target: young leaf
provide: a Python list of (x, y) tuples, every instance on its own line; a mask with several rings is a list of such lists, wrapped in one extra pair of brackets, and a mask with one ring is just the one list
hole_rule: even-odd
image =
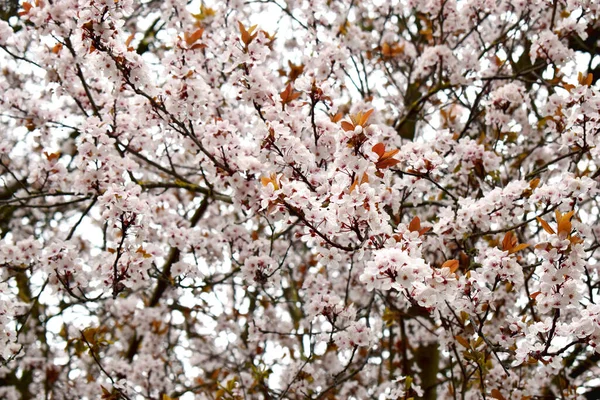
[(550, 234), (555, 234), (555, 232), (546, 221), (539, 217), (536, 217), (536, 218), (546, 232)]

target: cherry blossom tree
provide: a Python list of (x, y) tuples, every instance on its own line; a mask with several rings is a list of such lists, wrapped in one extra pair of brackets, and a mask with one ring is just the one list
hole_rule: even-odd
[(600, 278), (596, 252), (600, 247), (600, 2), (593, 0), (241, 0), (189, 2), (181, 0), (5, 0), (0, 2), (0, 393), (2, 399), (520, 399), (600, 399)]

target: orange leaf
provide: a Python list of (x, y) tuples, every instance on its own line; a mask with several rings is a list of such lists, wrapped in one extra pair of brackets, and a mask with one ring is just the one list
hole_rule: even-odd
[(583, 239), (576, 235), (570, 238), (570, 241), (572, 245), (583, 243)]
[(509, 231), (510, 232), (506, 232), (505, 236), (502, 242), (502, 250), (506, 251), (510, 251), (517, 243), (517, 238), (515, 237), (513, 232)]
[(130, 43), (131, 43), (135, 36), (135, 34), (131, 34), (126, 40), (125, 42), (125, 46), (128, 47), (129, 47)]
[(341, 123), (341, 127), (346, 131), (354, 131), (354, 125), (346, 121), (342, 121)]
[(49, 161), (51, 162), (56, 160), (60, 158), (60, 152), (52, 153), (44, 152), (44, 154), (48, 160)]
[(591, 86), (591, 85), (593, 81), (593, 75), (592, 73), (588, 73), (585, 77), (582, 72), (579, 72), (578, 75), (578, 81), (580, 84), (581, 85)]
[(363, 175), (361, 179), (360, 184), (367, 183), (369, 182), (369, 179), (367, 173), (363, 173)]
[(550, 226), (547, 222), (539, 217), (536, 217), (536, 218), (546, 232), (550, 234), (555, 234), (555, 232)]
[(455, 338), (461, 345), (468, 349), (471, 348), (470, 344), (468, 340), (462, 337), (457, 335)]
[(572, 228), (571, 219), (574, 214), (574, 210), (571, 211), (565, 214), (561, 214), (560, 211), (556, 210), (555, 213), (556, 218), (558, 227), (558, 231), (559, 235), (564, 235), (566, 238), (570, 233)]
[(268, 186), (269, 183), (272, 183), (274, 187), (275, 190), (279, 190), (279, 185), (277, 181), (277, 177), (275, 173), (274, 173), (269, 176), (271, 177), (263, 177), (261, 178), (261, 182), (263, 186)]
[(538, 295), (541, 294), (541, 291), (539, 291), (532, 293), (530, 296), (530, 298), (535, 300)]
[(382, 143), (377, 143), (377, 144), (373, 146), (372, 151), (376, 153), (379, 156), (380, 160), (383, 156), (385, 152), (385, 145)]
[(364, 127), (368, 126), (367, 121), (369, 117), (372, 113), (375, 110), (371, 109), (367, 111), (363, 113), (364, 112), (359, 112), (355, 114), (350, 115), (350, 118), (355, 127), (359, 125), (363, 127)]
[(355, 189), (358, 184), (358, 179), (355, 179), (351, 185), (349, 189), (349, 192), (352, 193), (354, 189)]
[(191, 45), (201, 38), (203, 34), (204, 30), (203, 28), (200, 28), (193, 32), (194, 33), (189, 34), (185, 31), (184, 36), (187, 46)]
[(498, 400), (506, 400), (506, 399), (498, 389), (492, 389), (491, 394), (492, 397)]
[(336, 123), (340, 121), (343, 115), (340, 113), (338, 113), (334, 115), (330, 115), (330, 118), (331, 122)]
[(419, 236), (421, 236), (428, 232), (428, 231), (432, 229), (431, 227), (426, 227), (419, 230)]
[(509, 251), (509, 254), (512, 254), (524, 249), (530, 246), (528, 245), (530, 244), (521, 243), (514, 247)]
[(420, 224), (420, 220), (418, 216), (415, 216), (412, 220), (409, 225), (409, 229), (412, 233), (414, 231), (418, 231), (421, 229)]
[(376, 164), (376, 168), (379, 169), (383, 169), (394, 166), (395, 165), (399, 163), (400, 161), (396, 159), (391, 158), (389, 159), (385, 159), (377, 162)]
[(199, 43), (197, 43), (190, 47), (191, 50), (202, 49), (207, 47), (207, 45), (205, 44)]
[[(288, 66), (290, 67), (290, 71), (288, 75), (289, 81), (293, 82), (294, 81), (302, 74), (304, 70), (304, 64), (296, 65), (291, 62), (292, 61), (288, 61)], [(340, 117), (341, 119), (341, 115), (340, 113)], [(336, 122), (338, 121), (333, 121)]]
[(392, 157), (397, 154), (400, 150), (399, 149), (396, 149), (392, 150), (385, 152), (381, 158), (383, 159), (387, 159)]
[(24, 2), (22, 5), (22, 7), (24, 11), (19, 12), (18, 15), (21, 16), (27, 15), (31, 9), (33, 7), (31, 3), (27, 2)]
[(589, 72), (586, 78), (584, 83), (588, 86), (592, 86), (591, 85), (593, 81), (593, 74)]
[(363, 114), (362, 113), (361, 118), (358, 124), (364, 127), (370, 116), (373, 113), (374, 109), (370, 109)]
[(257, 36), (258, 32), (252, 34), (256, 27), (256, 25), (251, 26), (247, 31), (246, 29), (242, 23), (238, 21), (238, 25), (240, 30), (241, 36), (242, 41), (246, 46), (250, 44), (255, 37)]
[(60, 52), (63, 46), (62, 43), (58, 43), (51, 49), (52, 53), (57, 54)]
[(459, 261), (455, 259), (451, 259), (446, 261), (442, 264), (441, 268), (449, 268), (453, 274), (458, 268), (459, 266)]
[(352, 184), (349, 189), (349, 192), (352, 193), (355, 188), (360, 184), (361, 186), (363, 183), (367, 183), (369, 182), (368, 175), (365, 173), (364, 173), (359, 183), (358, 178), (354, 180)]
[(390, 45), (388, 43), (384, 42), (381, 47), (381, 50), (384, 57), (391, 57), (392, 53)]
[(536, 178), (532, 180), (529, 185), (531, 190), (533, 190), (537, 188), (540, 182), (540, 178)]
[(563, 88), (569, 92), (572, 92), (573, 88), (574, 90), (576, 86), (568, 83), (563, 83)]
[(291, 84), (288, 84), (285, 90), (281, 93), (280, 92), (280, 97), (282, 101), (283, 104), (287, 104), (296, 99), (302, 94), (297, 92), (294, 93), (293, 89)]

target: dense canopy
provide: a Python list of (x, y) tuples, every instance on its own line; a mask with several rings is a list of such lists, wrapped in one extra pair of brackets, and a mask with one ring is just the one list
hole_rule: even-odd
[(600, 172), (600, 3), (595, 0), (239, 0), (220, 1), (146, 0), (0, 0), (0, 398), (6, 399), (462, 399), (600, 399), (600, 276), (596, 253), (600, 245), (598, 181)]

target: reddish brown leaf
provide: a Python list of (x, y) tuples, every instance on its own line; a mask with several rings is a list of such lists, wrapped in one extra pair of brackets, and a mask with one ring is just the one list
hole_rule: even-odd
[(432, 229), (431, 227), (425, 227), (419, 230), (419, 236), (422, 236), (423, 235)]
[(288, 84), (283, 92), (280, 93), (280, 97), (282, 101), (283, 104), (287, 104), (301, 96), (301, 93), (292, 91), (294, 90), (291, 84)]
[(188, 46), (192, 45), (194, 43), (202, 37), (204, 30), (203, 28), (200, 28), (195, 31), (189, 35), (186, 31), (184, 34), (185, 41)]
[(574, 210), (564, 214), (557, 210), (555, 212), (558, 228), (558, 234), (567, 237), (570, 233), (572, 228), (571, 219), (574, 214)]
[(338, 113), (334, 115), (330, 115), (330, 118), (331, 122), (336, 123), (340, 121), (343, 115), (340, 113)]
[(371, 114), (372, 114), (374, 110), (372, 108), (361, 115), (361, 113), (358, 114), (362, 116), (361, 117), (359, 121), (359, 125), (363, 126), (363, 128), (366, 124)]
[(418, 231), (421, 229), (420, 224), (420, 220), (418, 216), (415, 216), (411, 221), (409, 225), (409, 229), (412, 233), (414, 231)]
[(389, 159), (385, 159), (381, 161), (379, 161), (375, 164), (377, 169), (383, 169), (391, 167), (399, 163), (400, 161), (396, 159), (391, 158)]
[(377, 144), (373, 146), (372, 151), (376, 153), (379, 157), (381, 159), (385, 153), (385, 145), (382, 143), (377, 143)]
[(354, 125), (346, 121), (342, 121), (341, 123), (341, 127), (346, 131), (354, 131)]
[(255, 39), (258, 33), (258, 32), (252, 34), (256, 27), (256, 25), (251, 26), (247, 31), (246, 29), (242, 23), (238, 21), (238, 25), (240, 30), (242, 42), (247, 46)]
[(449, 268), (453, 274), (459, 267), (459, 261), (455, 259), (451, 259), (444, 262), (441, 267), (444, 268)]
[(550, 234), (555, 234), (555, 232), (550, 226), (547, 222), (539, 217), (536, 217), (536, 218), (546, 232)]
[(20, 16), (22, 16), (27, 15), (33, 6), (32, 4), (28, 2), (24, 2), (22, 5), (23, 11), (21, 11), (17, 14)]
[(530, 246), (528, 245), (530, 244), (521, 243), (514, 247), (509, 251), (509, 254), (513, 254)]
[(491, 392), (491, 396), (496, 399), (499, 400), (506, 400), (506, 399), (498, 389), (492, 389)]
[(462, 337), (457, 335), (455, 338), (461, 345), (468, 349), (471, 348), (470, 344), (468, 340)]
[(517, 239), (514, 234), (513, 232), (509, 231), (508, 233), (507, 231), (502, 242), (502, 250), (506, 251), (510, 251), (517, 243)]

